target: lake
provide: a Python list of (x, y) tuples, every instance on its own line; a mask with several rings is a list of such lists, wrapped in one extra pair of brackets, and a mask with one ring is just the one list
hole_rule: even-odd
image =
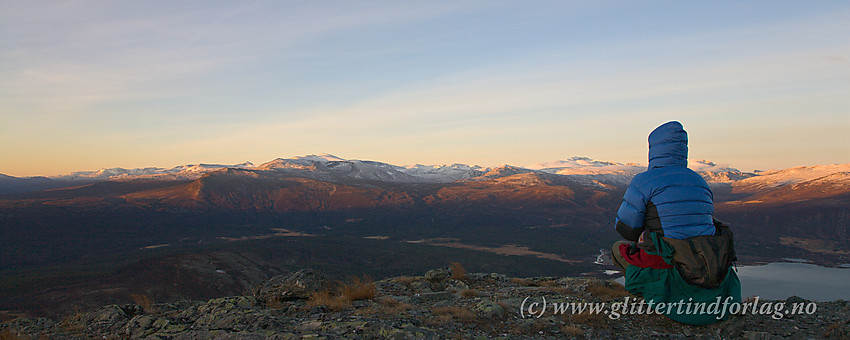
[[(816, 301), (850, 300), (850, 269), (845, 266), (841, 268), (831, 268), (805, 263), (776, 262), (764, 265), (752, 266), (738, 266), (738, 274), (742, 287), (742, 297), (745, 299), (752, 296), (757, 296), (761, 299), (783, 300), (791, 296), (798, 296), (805, 299)], [(615, 280), (622, 284), (624, 280), (622, 276)]]
[(819, 266), (814, 264), (778, 262), (757, 266), (738, 266), (738, 275), (742, 283), (742, 297), (757, 296), (763, 299), (785, 299), (794, 295), (807, 299), (817, 301), (850, 300), (850, 268), (832, 268)]

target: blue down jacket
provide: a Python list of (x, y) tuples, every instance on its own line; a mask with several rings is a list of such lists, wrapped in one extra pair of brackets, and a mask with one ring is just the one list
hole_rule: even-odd
[(715, 231), (712, 215), (714, 210), (712, 193), (705, 180), (698, 174), (687, 167), (688, 148), (687, 143), (687, 134), (680, 122), (672, 121), (659, 126), (649, 136), (649, 162), (648, 171), (641, 173), (634, 177), (626, 191), (615, 221), (615, 229), (627, 240), (636, 241), (645, 229), (669, 238), (680, 239), (702, 235), (713, 235)]

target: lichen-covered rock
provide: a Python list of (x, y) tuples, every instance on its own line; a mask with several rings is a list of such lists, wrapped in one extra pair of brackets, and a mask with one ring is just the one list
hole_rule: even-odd
[(33, 318), (29, 319), (18, 319), (2, 323), (0, 323), (0, 339), (6, 334), (7, 338), (14, 339), (17, 337), (36, 334), (48, 334), (57, 331), (57, 322), (47, 318)]
[(303, 269), (294, 273), (286, 275), (278, 275), (262, 283), (255, 288), (254, 293), (255, 298), (264, 303), (269, 304), (296, 299), (304, 299), (309, 298), (311, 294), (324, 288), (325, 282), (324, 276), (317, 272), (311, 269)]
[(429, 301), (442, 300), (453, 299), (457, 297), (451, 292), (430, 292), (426, 293), (415, 294), (412, 299), (416, 301)]
[(114, 305), (108, 305), (86, 315), (83, 319), (85, 324), (88, 328), (97, 332), (110, 332), (121, 329), (129, 320), (128, 316), (121, 307)]
[(425, 279), (432, 283), (439, 283), (444, 281), (451, 277), (452, 273), (451, 268), (439, 268), (428, 271), (425, 275)]
[(270, 310), (265, 308), (254, 307), (256, 300), (252, 297), (246, 297), (242, 296), (214, 299), (209, 301), (204, 305), (198, 308), (197, 313), (199, 316), (191, 326), (196, 329), (206, 329), (211, 330), (218, 329), (241, 330), (266, 329), (274, 327), (276, 323), (275, 317), (270, 314)]
[(499, 283), (503, 283), (509, 280), (507, 278), (504, 274), (494, 273), (471, 273), (467, 274), (467, 278), (474, 281), (479, 281)]
[(487, 319), (501, 318), (504, 317), (506, 312), (503, 307), (496, 303), (490, 300), (486, 299), (479, 302), (471, 309), (475, 312), (477, 316)]
[(410, 286), (413, 291), (419, 293), (429, 292), (433, 292), (431, 285), (432, 284), (427, 281), (418, 280), (411, 283)]
[(91, 324), (113, 324), (127, 318), (127, 315), (124, 310), (116, 305), (109, 305), (99, 309), (95, 312), (90, 320)]
[(462, 281), (458, 280), (449, 280), (445, 289), (445, 290), (449, 291), (453, 293), (458, 293), (462, 291), (470, 289), (468, 285)]
[(130, 320), (122, 330), (121, 334), (129, 336), (133, 338), (141, 338), (153, 332), (154, 331), (150, 329), (155, 319), (154, 317), (147, 315), (137, 315)]

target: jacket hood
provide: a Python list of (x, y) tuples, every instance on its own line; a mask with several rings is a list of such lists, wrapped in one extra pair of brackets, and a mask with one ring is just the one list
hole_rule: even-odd
[(687, 133), (683, 128), (682, 124), (676, 121), (671, 121), (660, 126), (651, 132), (648, 138), (649, 146), (649, 169), (674, 166), (678, 166), (687, 167), (688, 146), (687, 145)]

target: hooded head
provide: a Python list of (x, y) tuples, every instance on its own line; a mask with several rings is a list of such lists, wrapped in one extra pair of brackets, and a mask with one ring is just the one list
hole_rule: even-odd
[(649, 169), (674, 166), (678, 166), (687, 167), (687, 157), (688, 153), (687, 138), (687, 133), (683, 128), (682, 124), (676, 121), (671, 121), (660, 126), (651, 132), (648, 138), (649, 146)]

